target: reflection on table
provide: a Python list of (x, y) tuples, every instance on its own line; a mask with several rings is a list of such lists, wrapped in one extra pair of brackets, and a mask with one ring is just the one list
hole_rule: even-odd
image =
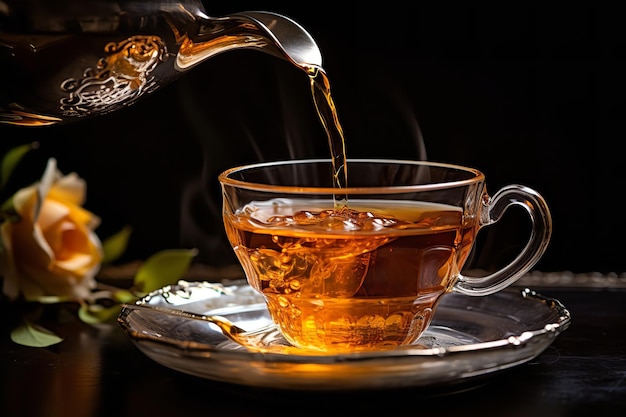
[[(265, 389), (222, 383), (185, 374), (162, 366), (141, 353), (116, 324), (89, 327), (72, 316), (51, 318), (51, 327), (66, 338), (61, 344), (48, 348), (28, 348), (11, 343), (5, 321), (0, 346), (3, 364), (0, 368), (0, 380), (3, 385), (0, 416), (91, 416), (186, 415), (271, 416), (291, 410), (301, 415), (331, 415), (336, 413), (370, 411), (374, 405), (389, 415), (413, 416), (417, 413), (444, 416), (472, 415), (493, 416), (619, 415), (626, 407), (626, 385), (623, 378), (626, 365), (626, 338), (623, 331), (626, 326), (626, 287), (619, 276), (613, 277), (612, 284), (603, 288), (594, 285), (576, 286), (583, 279), (564, 272), (561, 284), (554, 279), (549, 286), (537, 284), (532, 289), (562, 302), (572, 315), (572, 324), (537, 358), (496, 375), (442, 389), (417, 388), (360, 390), (341, 392), (318, 392)], [(520, 284), (534, 281), (532, 275)]]

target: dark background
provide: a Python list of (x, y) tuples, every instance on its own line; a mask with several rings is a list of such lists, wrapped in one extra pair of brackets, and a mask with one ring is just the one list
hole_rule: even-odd
[[(528, 8), (435, 7), (388, 2), (338, 11), (335, 2), (226, 2), (207, 4), (208, 15), (218, 16), (246, 10), (274, 11), (291, 17), (307, 28), (320, 47), (345, 135), (349, 157), (393, 157), (441, 161), (478, 167), (485, 173), (491, 195), (504, 184), (521, 183), (542, 193), (552, 210), (555, 231), (547, 252), (535, 269), (542, 271), (625, 273), (623, 212), (624, 208), (623, 139), (626, 30), (619, 13), (602, 7)], [(274, 159), (329, 156), (326, 139), (317, 120), (306, 74), (285, 61), (255, 51), (233, 51), (214, 57), (132, 107), (79, 123), (41, 128), (0, 127), (0, 152), (16, 144), (39, 141), (39, 149), (28, 156), (15, 178), (35, 180), (42, 174), (46, 159), (54, 155), (63, 173), (76, 172), (88, 183), (86, 207), (103, 218), (98, 233), (102, 239), (129, 223), (134, 231), (124, 261), (146, 257), (159, 250), (176, 247), (200, 247), (199, 261), (218, 266), (235, 261), (225, 241), (221, 220), (217, 174), (231, 165)], [(489, 268), (518, 249), (527, 224), (524, 217), (512, 212), (507, 220), (483, 234), (485, 248), (472, 266)]]

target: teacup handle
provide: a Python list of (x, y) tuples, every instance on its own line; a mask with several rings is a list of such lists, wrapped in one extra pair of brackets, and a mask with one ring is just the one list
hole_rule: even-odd
[(507, 265), (492, 274), (482, 277), (473, 277), (460, 274), (452, 290), (466, 295), (477, 296), (482, 296), (491, 294), (501, 290), (512, 284), (532, 268), (538, 261), (544, 253), (548, 245), (552, 232), (552, 220), (550, 211), (543, 197), (533, 189), (520, 185), (509, 185), (499, 190), (489, 199), (483, 201), (483, 209), (480, 220), (480, 228), (496, 223), (510, 206), (521, 206), (527, 211), (532, 223), (532, 230), (526, 245), (519, 255)]

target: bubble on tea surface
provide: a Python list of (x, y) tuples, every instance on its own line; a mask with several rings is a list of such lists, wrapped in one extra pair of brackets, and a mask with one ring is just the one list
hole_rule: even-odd
[(305, 210), (296, 211), (293, 215), (275, 215), (267, 217), (264, 222), (273, 226), (287, 226), (291, 225), (310, 226), (314, 225), (318, 226), (319, 230), (332, 231), (370, 231), (379, 230), (406, 222), (399, 221), (398, 219), (387, 217), (381, 217), (367, 211), (363, 212), (346, 208), (340, 211), (330, 210), (322, 210), (317, 212)]

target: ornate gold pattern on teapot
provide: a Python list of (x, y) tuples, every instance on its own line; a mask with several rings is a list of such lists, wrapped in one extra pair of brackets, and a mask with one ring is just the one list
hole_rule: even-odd
[(67, 92), (68, 96), (60, 99), (60, 107), (64, 117), (78, 117), (106, 111), (112, 111), (120, 107), (130, 105), (144, 94), (157, 88), (157, 84), (151, 73), (158, 64), (168, 59), (167, 48), (164, 42), (157, 36), (147, 36), (137, 35), (118, 43), (112, 42), (106, 45), (104, 49), (108, 55), (99, 60), (95, 69), (87, 68), (81, 79), (70, 78), (61, 83), (61, 89)]

